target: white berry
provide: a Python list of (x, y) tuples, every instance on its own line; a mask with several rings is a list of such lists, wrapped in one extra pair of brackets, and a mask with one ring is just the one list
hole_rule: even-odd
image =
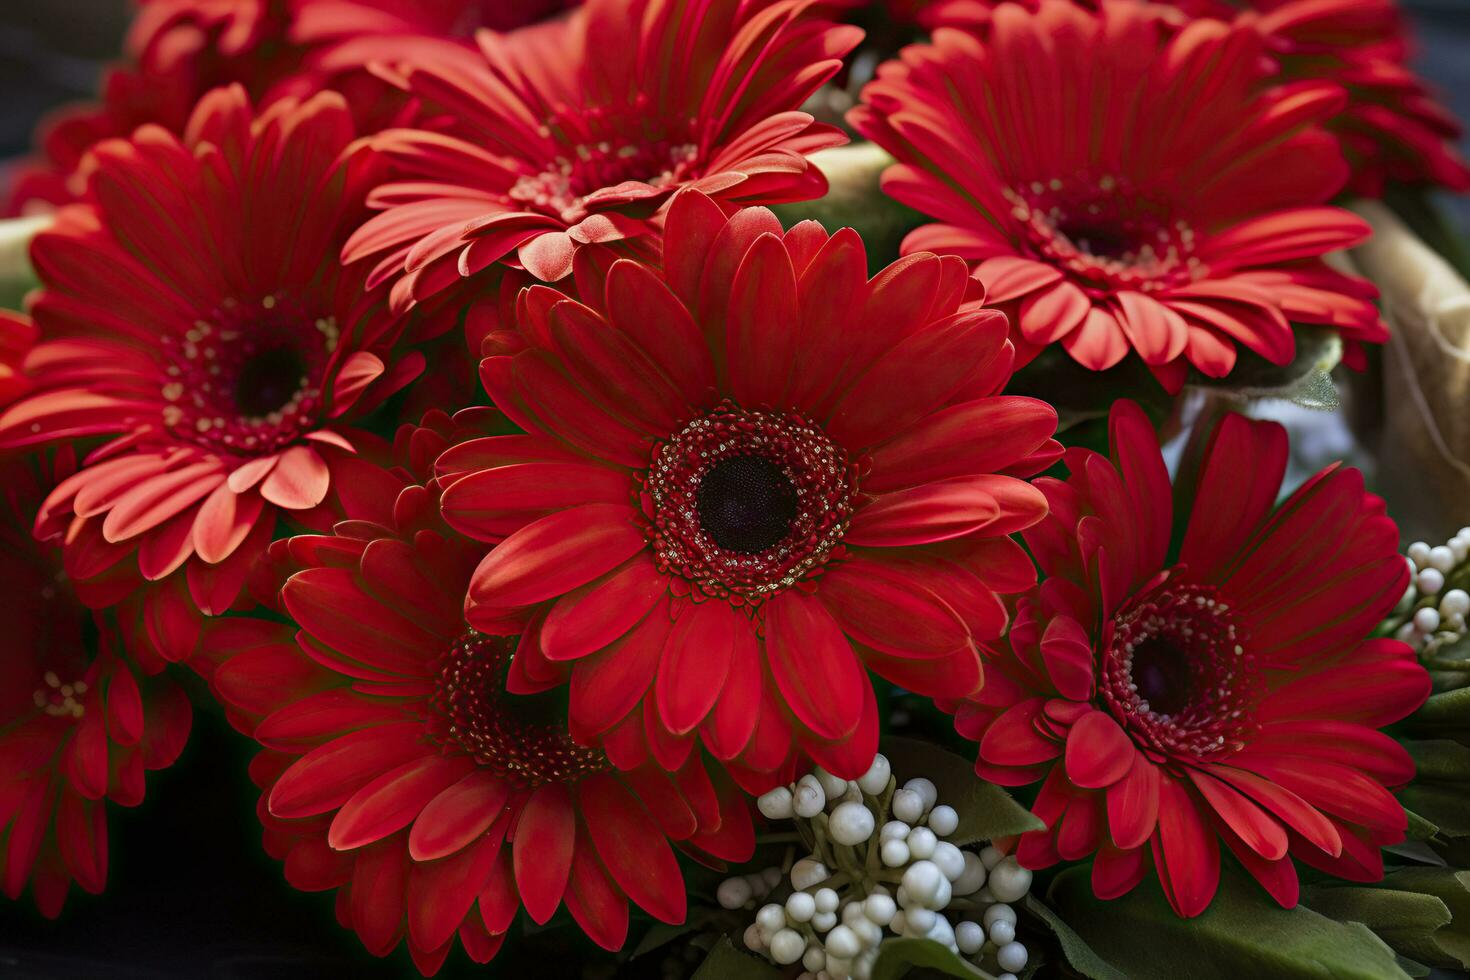
[(910, 904), (925, 907), (932, 907), (943, 884), (948, 892), (948, 883), (934, 863), (926, 860), (919, 860), (910, 865), (903, 875), (902, 883), (910, 900)]
[(872, 922), (880, 926), (887, 926), (892, 920), (897, 911), (897, 906), (893, 898), (886, 895), (876, 894), (871, 894), (863, 902), (864, 915)]
[(785, 907), (787, 918), (794, 922), (809, 922), (816, 912), (815, 898), (807, 892), (798, 891), (788, 897)]
[(857, 936), (850, 927), (844, 924), (836, 926), (827, 934), (825, 942), (828, 955), (848, 959), (857, 955), (861, 950), (861, 944)]
[(772, 938), (770, 945), (771, 956), (778, 964), (787, 965), (796, 963), (803, 955), (806, 945), (804, 937), (799, 933), (791, 929), (781, 929)]
[(857, 781), (863, 792), (871, 796), (878, 796), (886, 789), (891, 775), (891, 769), (888, 760), (881, 753), (876, 755), (868, 771), (861, 777)]
[(835, 913), (839, 903), (839, 897), (834, 889), (828, 888), (820, 888), (814, 894), (814, 900), (817, 913)]
[(997, 921), (1007, 921), (1014, 924), (1017, 918), (1015, 911), (1011, 906), (1004, 904), (995, 904), (985, 910), (982, 921), (988, 931)]
[(1028, 952), (1025, 946), (1017, 942), (1010, 942), (1000, 947), (996, 953), (997, 962), (1003, 970), (1014, 973), (1024, 968), (1028, 959)]
[(930, 858), (940, 869), (947, 879), (953, 883), (959, 879), (965, 871), (966, 865), (964, 855), (958, 848), (946, 841), (940, 841), (936, 845)]
[(901, 840), (889, 840), (881, 845), (880, 856), (884, 865), (893, 868), (902, 867), (910, 862), (910, 852), (906, 843)]
[(730, 878), (722, 881), (717, 890), (717, 899), (722, 908), (733, 909), (740, 908), (754, 896), (749, 883), (742, 878)]
[(808, 889), (830, 877), (830, 871), (817, 859), (809, 857), (800, 859), (793, 864), (790, 874), (790, 878), (793, 888), (800, 890)]
[(890, 820), (883, 825), (879, 832), (880, 843), (890, 840), (905, 840), (911, 829), (910, 825), (900, 820)]
[(762, 814), (769, 819), (790, 819), (794, 814), (794, 805), (793, 794), (789, 788), (782, 786), (760, 796), (757, 801), (758, 808)]
[(957, 812), (951, 807), (947, 805), (940, 805), (933, 808), (928, 817), (928, 824), (935, 834), (944, 837), (954, 833), (958, 827), (959, 821)]
[(906, 843), (913, 858), (924, 860), (929, 859), (934, 853), (937, 842), (934, 832), (926, 827), (915, 827), (908, 836)]
[(746, 946), (753, 951), (759, 952), (764, 950), (765, 944), (761, 936), (759, 927), (753, 923), (744, 930), (743, 939)]
[(1428, 560), (1429, 566), (1443, 573), (1447, 573), (1454, 567), (1455, 561), (1453, 550), (1449, 547), (1442, 545), (1431, 548)]
[(929, 933), (938, 917), (934, 911), (922, 908), (907, 908), (904, 913), (906, 934), (912, 936), (921, 937)]
[(998, 849), (992, 846), (987, 846), (980, 851), (980, 858), (988, 872), (991, 868), (992, 869), (1004, 859), (1006, 855)]
[(937, 789), (932, 781), (922, 777), (918, 777), (906, 781), (904, 785), (905, 789), (918, 793), (924, 801), (924, 810), (927, 811), (937, 803)]
[(1437, 569), (1433, 568), (1428, 568), (1419, 572), (1416, 578), (1416, 583), (1420, 592), (1429, 595), (1437, 594), (1444, 585), (1444, 574)]
[(968, 955), (973, 955), (981, 949), (985, 941), (985, 935), (981, 927), (976, 922), (966, 920), (956, 925), (954, 929), (956, 941), (960, 951)]
[(1014, 902), (1025, 896), (1030, 888), (1033, 876), (1031, 871), (1020, 866), (1014, 855), (1007, 857), (992, 870), (989, 877), (988, 886), (996, 899), (1001, 902)]
[(1413, 622), (1416, 629), (1426, 634), (1434, 632), (1440, 625), (1440, 612), (1432, 607), (1426, 607), (1418, 610), (1413, 617)]
[(970, 895), (980, 890), (985, 884), (987, 876), (987, 869), (980, 857), (969, 851), (961, 852), (964, 865), (962, 872), (953, 882), (953, 894), (962, 896)]
[(1443, 616), (1464, 616), (1470, 613), (1470, 594), (1461, 589), (1452, 589), (1444, 594), (1440, 601), (1439, 610)]
[(819, 766), (813, 769), (812, 775), (819, 783), (828, 799), (836, 799), (842, 797), (847, 790), (847, 780), (837, 777)]
[(989, 931), (989, 940), (999, 946), (1012, 942), (1015, 938), (1015, 923), (1002, 918), (993, 923)]
[(809, 819), (822, 812), (826, 804), (826, 793), (814, 775), (807, 774), (797, 784), (794, 793), (794, 811), (797, 816)]
[(896, 818), (912, 825), (918, 824), (923, 816), (925, 809), (924, 799), (920, 794), (908, 788), (904, 788), (895, 792), (891, 805), (893, 814)]
[(873, 813), (862, 802), (842, 802), (832, 812), (829, 823), (829, 831), (836, 842), (843, 845), (855, 846), (869, 840), (875, 829), (875, 819)]
[(837, 921), (837, 915), (833, 912), (823, 912), (819, 911), (812, 917), (811, 924), (816, 931), (825, 933), (836, 925)]

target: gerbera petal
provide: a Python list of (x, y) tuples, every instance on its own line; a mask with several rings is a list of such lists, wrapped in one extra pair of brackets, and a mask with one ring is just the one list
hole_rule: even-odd
[(853, 648), (835, 620), (818, 599), (792, 590), (765, 605), (765, 652), (772, 676), (784, 700), (796, 717), (819, 737), (836, 740), (852, 732), (861, 718), (864, 690), (869, 683)]
[(562, 510), (526, 525), (493, 549), (477, 568), (470, 584), (469, 601), (499, 608), (526, 605), (567, 593), (619, 566), (647, 544), (637, 520), (637, 512), (627, 505), (596, 503)]

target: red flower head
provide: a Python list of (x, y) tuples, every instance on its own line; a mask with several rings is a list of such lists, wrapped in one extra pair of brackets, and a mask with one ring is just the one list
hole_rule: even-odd
[(40, 537), (67, 532), (69, 573), (85, 581), (133, 553), (145, 579), (185, 582), (197, 609), (217, 614), (234, 604), (251, 563), (270, 542), (279, 511), (308, 522), (331, 523), (343, 474), (356, 466), (353, 449), (364, 437), (344, 423), (409, 381), (422, 367), (421, 355), (403, 355), (394, 343), (400, 326), (386, 311), (383, 297), (363, 290), (363, 270), (341, 269), (336, 256), (347, 230), (360, 220), (372, 159), (348, 148), (354, 133), (342, 98), (328, 92), (303, 104), (285, 100), (254, 116), (240, 88), (208, 95), (181, 140), (153, 126), (98, 147), (89, 200), (60, 211), (52, 229), (37, 237), (31, 252), (43, 287), (32, 308), (42, 338), (26, 359), (32, 389), (0, 415), (0, 445), (11, 447), (96, 438), (104, 443), (47, 498), (37, 521)]
[[(713, 781), (698, 757), (669, 774), (649, 765), (619, 773), (603, 751), (573, 742), (556, 691), (534, 697), (507, 691), (523, 645), (536, 642), (534, 623), (522, 639), (478, 633), (463, 620), (463, 597), (483, 548), (439, 523), (437, 484), (405, 488), (385, 516), (379, 503), (337, 527), (335, 537), (295, 537), (281, 544), (301, 569), (283, 585), (282, 606), (296, 626), (233, 617), (212, 622), (213, 686), (239, 718), (259, 718), (253, 734), (267, 748), (251, 769), (265, 791), (260, 810), (269, 851), (285, 860), (288, 880), (304, 890), (339, 889), (338, 914), (374, 954), (384, 955), (404, 939), (423, 973), (435, 972), (458, 936), (471, 957), (482, 963), (493, 957), (519, 908), (542, 924), (562, 905), (597, 944), (616, 951), (625, 940), (631, 901), (662, 922), (682, 922), (687, 892), (671, 844), (706, 858), (746, 861), (755, 845), (748, 803), (729, 780)], [(439, 433), (419, 428), (402, 441), (424, 465), (445, 445)]]
[(106, 803), (135, 806), (144, 798), (144, 770), (165, 768), (176, 759), (187, 738), (191, 716), (187, 697), (163, 677), (147, 679), (120, 655), (108, 622), (79, 603), (61, 566), (59, 549), (35, 541), (29, 527), (45, 491), (35, 460), (13, 460), (0, 467), (0, 583), (0, 616), (6, 627), (5, 656), (0, 658), (0, 876), (6, 896), (17, 900), (29, 882), (40, 912), (49, 918), (60, 914), (71, 880), (93, 895), (103, 890), (107, 869)]
[(529, 434), (467, 441), (440, 457), (444, 518), (470, 536), (497, 543), (470, 580), (469, 623), (492, 634), (511, 608), (537, 616), (539, 648), (522, 644), (511, 681), (538, 687), (570, 665), (571, 728), (580, 740), (602, 739), (622, 766), (653, 756), (668, 769), (680, 768), (698, 740), (736, 766), (751, 789), (788, 778), (797, 748), (837, 774), (855, 778), (867, 769), (876, 748), (878, 717), (865, 667), (926, 695), (973, 691), (981, 682), (975, 643), (999, 636), (1007, 615), (995, 593), (1026, 589), (1035, 569), (1009, 533), (1037, 522), (1045, 511), (1041, 494), (1021, 479), (1056, 459), (1054, 410), (1032, 399), (997, 396), (1012, 372), (1004, 316), (963, 300), (969, 281), (963, 261), (926, 255), (908, 256), (869, 281), (863, 244), (850, 228), (829, 236), (812, 221), (785, 232), (766, 208), (725, 213), (711, 197), (685, 191), (670, 206), (660, 273), (626, 258), (606, 267), (578, 261), (579, 303), (540, 285), (521, 293), (519, 319), (525, 350), (484, 360), (480, 372), (493, 401)]
[(69, 203), (84, 195), (86, 182), (85, 156), (100, 140), (129, 137), (138, 126), (154, 124), (181, 135), (197, 103), (210, 89), (239, 83), (258, 105), (289, 94), (305, 99), (328, 87), (344, 93), (362, 132), (403, 124), (408, 107), (402, 94), (367, 71), (371, 62), (394, 62), (413, 49), (424, 59), (452, 58), (472, 50), (468, 37), (480, 26), (506, 31), (552, 16), (569, 4), (561, 0), (170, 0), (142, 0), (127, 38), (128, 61), (108, 71), (97, 104), (67, 108), (41, 126), (38, 156), (22, 169), (10, 189), (9, 209), (16, 213)]
[(1460, 124), (1409, 66), (1413, 48), (1407, 23), (1396, 0), (1247, 0), (1242, 4), (1220, 0), (1172, 0), (1194, 15), (1227, 18), (1237, 15), (1263, 33), (1279, 63), (1281, 77), (1290, 80), (1326, 79), (1340, 84), (1349, 92), (1346, 107), (1328, 123), (1328, 129), (1338, 138), (1353, 172), (1347, 189), (1356, 194), (1381, 197), (1388, 183), (1435, 184), (1460, 192), (1470, 190), (1470, 168), (1454, 147), (1463, 132)]
[(908, 236), (903, 248), (956, 254), (974, 263), (994, 302), (1011, 312), (1022, 356), (1056, 341), (1088, 369), (1104, 370), (1135, 350), (1170, 391), (1182, 385), (1190, 365), (1210, 376), (1226, 376), (1235, 364), (1237, 342), (1277, 364), (1294, 355), (1293, 322), (1330, 324), (1345, 337), (1350, 363), (1361, 363), (1360, 342), (1385, 339), (1369, 283), (1329, 269), (1321, 256), (1364, 240), (1369, 226), (1349, 213), (1320, 205), (1340, 190), (1348, 173), (1334, 141), (1316, 125), (1342, 108), (1342, 89), (1324, 81), (1263, 87), (1265, 43), (1256, 31), (1201, 19), (1174, 33), (1145, 4), (1108, 2), (1092, 13), (1067, 0), (1043, 0), (1034, 15), (1015, 3), (998, 6), (984, 37), (942, 28), (931, 45), (914, 46), (880, 69), (851, 121), (901, 160), (884, 175), (886, 192), (938, 219)]
[(770, 203), (819, 197), (827, 185), (805, 154), (846, 141), (837, 128), (817, 123), (797, 107), (834, 72), (862, 32), (807, 15), (802, 0), (751, 3), (740, 0), (594, 0), (561, 22), (513, 40), (483, 32), (481, 64), (408, 59), (401, 82), (405, 89), (450, 118), (443, 132), (392, 129), (375, 140), (405, 178), (377, 189), (372, 201), (384, 211), (364, 226), (343, 253), (348, 260), (379, 256), (374, 282), (402, 275), (394, 289), (395, 308), (405, 307), (503, 259), (549, 282), (570, 274), (574, 250), (582, 244), (638, 239), (657, 229), (662, 203), (681, 186), (694, 186), (727, 202)]
[[(1414, 767), (1404, 748), (1377, 729), (1412, 713), (1428, 696), (1431, 682), (1407, 645), (1391, 639), (1365, 639), (1408, 586), (1408, 568), (1397, 550), (1397, 530), (1356, 470), (1328, 468), (1275, 507), (1289, 454), (1283, 428), (1230, 414), (1213, 433), (1196, 483), (1172, 490), (1152, 429), (1136, 405), (1120, 401), (1112, 412), (1112, 459), (1082, 449), (1068, 450), (1069, 480), (1038, 479), (1052, 508), (1049, 517), (1024, 535), (1047, 577), (1033, 599), (1022, 602), (1007, 650), (987, 659), (987, 684), (978, 697), (958, 707), (957, 729), (979, 743), (978, 774), (1006, 786), (1045, 780), (1033, 809), (1051, 829), (1023, 835), (1017, 856), (1026, 867), (1040, 868), (1096, 853), (1092, 886), (1102, 899), (1125, 894), (1154, 867), (1175, 912), (1192, 917), (1209, 905), (1219, 881), (1221, 841), (1281, 905), (1295, 905), (1299, 885), (1292, 859), (1358, 882), (1377, 880), (1383, 871), (1380, 847), (1404, 839), (1406, 813), (1387, 788), (1408, 782)], [(1171, 548), (1175, 494), (1189, 513), (1177, 552)]]

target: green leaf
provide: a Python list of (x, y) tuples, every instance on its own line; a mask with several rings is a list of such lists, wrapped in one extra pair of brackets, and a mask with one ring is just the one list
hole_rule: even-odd
[(1341, 922), (1362, 923), (1398, 953), (1438, 965), (1458, 965), (1445, 962), (1446, 956), (1434, 941), (1435, 933), (1451, 923), (1451, 913), (1444, 901), (1432, 895), (1388, 887), (1327, 884), (1307, 890), (1302, 902), (1316, 912)]
[(763, 958), (736, 949), (729, 936), (724, 936), (715, 945), (693, 976), (692, 980), (782, 980), (785, 972)]
[(1416, 781), (1403, 789), (1399, 794), (1400, 801), (1406, 810), (1435, 825), (1440, 836), (1459, 837), (1470, 835), (1470, 784), (1446, 784), (1427, 781)]
[(1053, 883), (1048, 900), (1061, 918), (1098, 954), (1132, 980), (1239, 980), (1244, 977), (1253, 980), (1400, 980), (1408, 976), (1396, 963), (1393, 952), (1362, 924), (1336, 922), (1300, 906), (1290, 910), (1279, 908), (1255, 884), (1231, 875), (1224, 876), (1212, 905), (1196, 919), (1181, 919), (1173, 913), (1153, 876), (1120, 900), (1101, 901), (1092, 894), (1089, 868), (1077, 867), (1062, 873)]
[(975, 774), (973, 763), (935, 744), (912, 739), (891, 736), (883, 739), (880, 746), (899, 785), (909, 779), (922, 776), (936, 784), (938, 802), (954, 807), (959, 817), (958, 829), (946, 839), (958, 846), (1047, 828), (1043, 822), (1018, 803), (1002, 788), (983, 780)]
[(698, 929), (698, 923), (687, 920), (681, 924), (672, 924), (656, 922), (646, 931), (628, 958), (636, 958), (664, 946), (678, 938)]
[(1447, 735), (1452, 732), (1456, 733), (1470, 731), (1470, 688), (1462, 688), (1432, 695), (1421, 708), (1404, 721), (1405, 728), (1418, 732), (1430, 732)]
[(1278, 398), (1321, 411), (1334, 411), (1341, 403), (1330, 373), (1342, 358), (1341, 335), (1335, 330), (1321, 326), (1293, 325), (1297, 353), (1291, 362), (1283, 365), (1274, 364), (1257, 354), (1241, 348), (1235, 366), (1225, 378), (1208, 378), (1195, 371), (1190, 378), (1190, 386), (1224, 391), (1241, 398)]
[(1440, 781), (1470, 782), (1470, 747), (1449, 739), (1434, 739), (1419, 741), (1406, 740), (1402, 743), (1414, 759), (1415, 767), (1415, 778)]
[(946, 976), (966, 978), (970, 980), (994, 980), (993, 976), (968, 962), (947, 947), (929, 939), (907, 938), (894, 938), (884, 941), (879, 948), (879, 954), (873, 966), (870, 980), (899, 980), (915, 969), (935, 971)]
[(1095, 952), (1088, 944), (1049, 907), (1032, 895), (1026, 895), (1024, 902), (1025, 909), (1045, 922), (1056, 936), (1066, 959), (1073, 969), (1091, 980), (1129, 980), (1125, 975)]

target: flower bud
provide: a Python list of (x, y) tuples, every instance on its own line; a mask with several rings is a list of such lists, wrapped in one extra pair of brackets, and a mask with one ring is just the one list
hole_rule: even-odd
[(798, 781), (794, 794), (793, 806), (795, 814), (800, 817), (809, 819), (824, 811), (826, 803), (826, 794), (822, 786), (815, 777), (809, 774)]
[(826, 880), (831, 876), (829, 870), (818, 859), (811, 857), (799, 859), (793, 864), (790, 874), (791, 886), (797, 890), (806, 890)]
[(880, 753), (875, 756), (872, 764), (864, 775), (858, 779), (858, 783), (863, 792), (873, 796), (879, 796), (886, 788), (891, 775), (891, 769), (888, 760)]
[(795, 815), (793, 794), (790, 789), (783, 786), (772, 790), (759, 797), (757, 801), (757, 806), (762, 815), (769, 819), (790, 819)]
[(832, 837), (837, 843), (849, 846), (855, 846), (869, 840), (875, 830), (875, 819), (871, 811), (862, 802), (842, 802), (832, 812), (829, 824), (829, 831)]
[(737, 877), (724, 880), (717, 889), (717, 900), (723, 908), (733, 910), (741, 907), (753, 897), (753, 892), (748, 882), (741, 878)]

